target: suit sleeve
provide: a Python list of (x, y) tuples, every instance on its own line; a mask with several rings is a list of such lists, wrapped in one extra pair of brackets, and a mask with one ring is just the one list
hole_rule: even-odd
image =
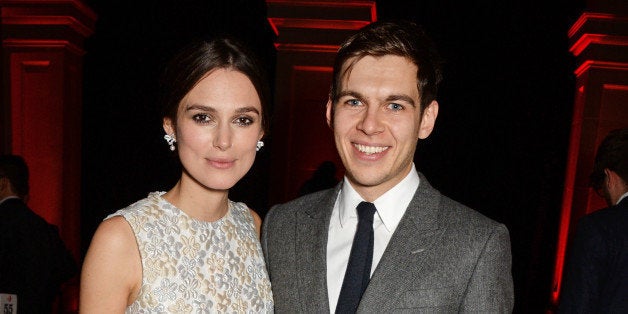
[(559, 313), (581, 313), (596, 312), (596, 306), (593, 302), (598, 299), (600, 283), (600, 270), (604, 267), (604, 241), (601, 236), (600, 232), (595, 230), (594, 226), (588, 223), (583, 220), (578, 226), (569, 252), (568, 259), (565, 266), (559, 309)]
[(468, 285), (460, 312), (506, 313), (511, 313), (514, 305), (514, 297), (511, 267), (512, 262), (509, 233), (506, 227), (500, 224), (495, 227), (486, 242), (480, 255)]
[(270, 263), (269, 259), (268, 246), (267, 244), (269, 235), (268, 235), (273, 214), (274, 214), (274, 209), (276, 208), (272, 207), (268, 212), (264, 218), (261, 231), (262, 232), (261, 237), (261, 244), (264, 256), (264, 257), (270, 277), (270, 270), (269, 263)]

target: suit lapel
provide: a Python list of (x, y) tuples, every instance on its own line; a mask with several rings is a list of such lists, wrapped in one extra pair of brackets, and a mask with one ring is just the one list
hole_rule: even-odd
[(440, 193), (431, 187), (424, 176), (420, 175), (420, 185), (386, 248), (384, 253), (372, 277), (359, 306), (359, 312), (375, 309), (388, 309), (387, 304), (395, 301), (399, 298), (399, 294), (412, 284), (413, 277), (408, 275), (405, 270), (411, 270), (415, 272), (422, 267), (430, 248), (441, 231), (438, 220), (440, 197)]
[(329, 313), (329, 305), (326, 278), (326, 251), (330, 218), (341, 184), (339, 184), (336, 188), (324, 193), (318, 201), (308, 204), (301, 210), (297, 214), (298, 223), (296, 233), (296, 248), (301, 251), (296, 252), (298, 261), (300, 261), (296, 266), (299, 285), (300, 300), (302, 300), (302, 312), (320, 311)]

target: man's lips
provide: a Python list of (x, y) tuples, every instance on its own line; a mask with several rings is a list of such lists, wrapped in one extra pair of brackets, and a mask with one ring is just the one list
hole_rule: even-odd
[(390, 146), (374, 146), (366, 145), (355, 143), (353, 143), (353, 145), (358, 151), (367, 155), (379, 154), (387, 150)]

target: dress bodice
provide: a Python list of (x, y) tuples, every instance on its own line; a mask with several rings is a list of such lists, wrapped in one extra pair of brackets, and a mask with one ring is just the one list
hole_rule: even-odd
[(229, 201), (229, 208), (227, 214), (219, 220), (212, 222), (196, 220), (162, 198), (163, 192), (152, 192), (148, 197), (120, 210), (108, 217), (120, 215), (128, 221), (135, 235), (142, 262), (142, 284), (137, 300), (127, 308), (127, 313), (267, 313), (273, 311), (272, 292), (255, 227), (253, 218), (245, 204)]

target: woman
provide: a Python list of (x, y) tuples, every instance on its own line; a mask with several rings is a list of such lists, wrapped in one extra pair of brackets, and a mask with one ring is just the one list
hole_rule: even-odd
[(235, 203), (228, 199), (228, 190), (247, 173), (252, 165), (266, 127), (267, 87), (259, 66), (250, 53), (231, 39), (222, 38), (196, 44), (181, 52), (166, 70), (165, 81), (166, 92), (163, 126), (168, 147), (177, 152), (183, 168), (180, 180), (167, 192), (153, 192), (147, 197), (107, 217), (97, 229), (84, 261), (81, 280), (80, 313), (105, 312), (149, 313), (267, 312), (273, 312), (272, 294), (259, 242), (260, 217), (243, 203)]

